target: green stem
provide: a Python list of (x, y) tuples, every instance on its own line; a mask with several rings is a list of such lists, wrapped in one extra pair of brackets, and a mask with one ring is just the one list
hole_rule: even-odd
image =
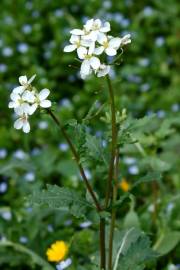
[(80, 161), (79, 155), (78, 154), (74, 146), (69, 137), (64, 128), (57, 117), (54, 114), (50, 109), (47, 109), (48, 114), (49, 114), (60, 129), (70, 148), (73, 154), (78, 167), (81, 175), (85, 183), (86, 187), (90, 194), (98, 211), (100, 211), (102, 210), (100, 205), (94, 192), (91, 186), (88, 181), (83, 168), (79, 161)]
[[(113, 245), (114, 233), (116, 217), (116, 208), (114, 208), (112, 209), (111, 222), (110, 228), (109, 245), (109, 250), (108, 265), (108, 269), (111, 270), (112, 270), (112, 265), (113, 249)], [(118, 179), (119, 167), (118, 169), (119, 161), (119, 152), (117, 149), (116, 153), (115, 166), (115, 175), (114, 179), (113, 194), (113, 203), (114, 205), (117, 199), (118, 187)]]
[[(116, 117), (116, 115), (115, 102), (113, 88), (109, 76), (106, 76), (107, 80), (108, 87), (110, 100), (111, 112), (111, 126), (112, 132), (111, 151), (111, 158), (109, 167), (108, 178), (105, 200), (105, 209), (107, 208), (111, 199), (112, 193), (112, 187), (113, 189), (113, 201), (115, 201), (117, 196), (117, 186), (116, 182), (113, 188), (113, 184), (114, 172), (115, 167), (115, 163), (119, 163), (118, 162), (116, 157), (117, 139)], [(109, 241), (109, 245), (108, 264), (108, 270), (112, 270), (112, 263), (113, 245), (114, 227), (115, 225), (116, 213), (115, 209), (112, 210), (111, 219), (110, 232)], [(116, 162), (115, 161), (116, 158)]]
[(100, 269), (101, 269), (105, 270), (106, 268), (106, 256), (105, 241), (105, 220), (104, 218), (100, 218), (100, 231), (99, 229), (100, 234), (99, 239), (100, 237)]
[(105, 203), (105, 208), (107, 208), (109, 203), (110, 198), (112, 191), (112, 182), (114, 174), (114, 164), (116, 152), (117, 137), (116, 122), (116, 112), (115, 107), (114, 94), (112, 86), (111, 81), (108, 75), (106, 76), (107, 80), (108, 88), (109, 92), (111, 109), (111, 113), (112, 129), (112, 133), (111, 152), (111, 158), (110, 163), (108, 176), (108, 180), (106, 192)]

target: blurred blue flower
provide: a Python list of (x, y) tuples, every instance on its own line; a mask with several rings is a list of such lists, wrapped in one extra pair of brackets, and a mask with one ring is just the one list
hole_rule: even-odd
[(2, 159), (6, 158), (7, 154), (7, 150), (5, 148), (1, 148), (0, 151), (0, 159)]
[(2, 55), (6, 57), (9, 57), (13, 55), (13, 51), (12, 48), (8, 47), (4, 47), (2, 50)]
[(128, 168), (128, 172), (132, 175), (137, 175), (139, 172), (139, 168), (135, 165), (133, 165)]
[(0, 73), (3, 73), (7, 71), (7, 65), (2, 63), (0, 65)]
[(19, 238), (19, 242), (23, 244), (26, 244), (28, 242), (28, 238), (26, 236), (22, 236)]
[(29, 182), (33, 182), (35, 179), (35, 173), (30, 171), (31, 172), (27, 172), (24, 176), (25, 181)]
[(157, 37), (155, 41), (156, 46), (159, 47), (163, 46), (165, 42), (165, 38), (161, 36), (159, 37)]
[(5, 193), (7, 190), (8, 186), (6, 182), (2, 182), (1, 184), (0, 182), (0, 193)]
[(57, 265), (56, 264), (56, 269), (58, 270), (62, 270), (68, 267), (72, 264), (72, 260), (69, 258), (61, 262)]
[(17, 45), (17, 50), (21, 53), (26, 53), (29, 49), (29, 48), (28, 44), (24, 43), (21, 43)]
[(22, 32), (26, 34), (28, 34), (32, 32), (32, 26), (30, 24), (26, 24), (22, 26)]
[(90, 221), (84, 221), (86, 222), (82, 222), (79, 226), (81, 227), (79, 228), (84, 228), (82, 229), (90, 227), (92, 224), (92, 222)]

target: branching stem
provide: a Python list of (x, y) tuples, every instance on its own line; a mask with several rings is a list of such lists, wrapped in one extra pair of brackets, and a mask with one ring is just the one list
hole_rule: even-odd
[(79, 169), (81, 175), (85, 183), (86, 187), (90, 194), (98, 211), (100, 211), (102, 210), (100, 205), (94, 192), (91, 186), (88, 181), (83, 168), (79, 161), (80, 161), (80, 159), (78, 154), (71, 140), (65, 130), (60, 121), (50, 109), (47, 109), (48, 114), (49, 114), (56, 124), (60, 129), (70, 148), (73, 154), (75, 160)]

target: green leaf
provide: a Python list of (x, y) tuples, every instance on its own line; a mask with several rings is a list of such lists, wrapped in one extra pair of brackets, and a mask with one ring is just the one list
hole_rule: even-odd
[(167, 162), (163, 160), (158, 157), (153, 156), (153, 157), (144, 158), (144, 161), (143, 159), (142, 164), (144, 164), (148, 167), (150, 167), (155, 171), (163, 172), (167, 171), (171, 169), (171, 165), (170, 162)]
[(176, 231), (167, 231), (169, 232), (164, 232), (162, 233), (154, 246), (154, 250), (160, 253), (160, 255), (164, 255), (168, 253), (173, 250), (180, 241), (180, 232)]
[(137, 228), (141, 227), (140, 226), (139, 218), (137, 214), (134, 209), (135, 207), (135, 199), (133, 195), (131, 195), (130, 198), (131, 202), (130, 200), (130, 209), (128, 213), (126, 215), (124, 220), (124, 224), (123, 225), (125, 229), (132, 228), (132, 227)]
[(132, 187), (133, 188), (141, 184), (142, 183), (146, 183), (154, 181), (160, 181), (162, 177), (161, 173), (159, 172), (151, 172), (146, 175), (142, 177), (137, 181), (136, 182)]
[(151, 123), (153, 119), (156, 115), (155, 114), (151, 114), (153, 115), (142, 117), (144, 118), (134, 119), (130, 120), (129, 123), (130, 126), (129, 127), (130, 131), (135, 130), (135, 131), (139, 129), (143, 128), (147, 126)]
[(60, 187), (59, 187), (55, 185), (47, 185), (47, 190), (44, 190), (40, 192), (35, 192), (33, 195), (29, 197), (31, 202), (35, 204), (42, 205), (49, 205), (47, 206), (53, 209), (61, 209), (67, 210), (73, 215), (77, 217), (81, 217), (85, 215), (88, 209), (93, 208), (93, 206), (85, 200), (85, 198), (75, 191), (68, 188)]
[(124, 225), (123, 226), (125, 229), (135, 227), (135, 228), (139, 228), (140, 226), (139, 218), (136, 212), (135, 211), (130, 209), (130, 210), (125, 217), (124, 221)]
[(90, 135), (91, 134), (86, 134), (86, 144), (85, 144), (87, 151), (88, 155), (93, 158), (93, 160), (101, 161), (102, 160), (106, 166), (107, 167), (108, 167), (108, 163), (105, 156), (103, 149), (102, 142), (94, 136)]
[(150, 260), (155, 258), (156, 254), (150, 247), (150, 243), (149, 239), (145, 234), (141, 233), (138, 237), (134, 237), (134, 241), (131, 241), (127, 248), (126, 244), (131, 237), (131, 233), (133, 232), (134, 228), (130, 228), (125, 234), (121, 242), (120, 248), (119, 248), (114, 265), (113, 270), (129, 270), (133, 269), (138, 270), (143, 270), (145, 267), (147, 262)]

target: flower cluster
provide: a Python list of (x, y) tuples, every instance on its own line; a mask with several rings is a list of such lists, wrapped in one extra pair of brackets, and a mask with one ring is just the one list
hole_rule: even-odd
[(20, 76), (19, 79), (20, 86), (14, 88), (10, 96), (11, 100), (9, 103), (9, 108), (13, 108), (18, 118), (17, 119), (14, 124), (14, 128), (23, 130), (23, 132), (27, 133), (30, 131), (29, 116), (33, 114), (39, 106), (40, 107), (45, 108), (49, 108), (51, 105), (51, 101), (46, 99), (50, 93), (51, 92), (47, 89), (42, 89), (38, 94), (38, 92), (35, 87), (34, 88), (31, 84), (35, 77), (35, 75), (34, 74), (28, 81), (27, 76)]
[(78, 57), (82, 62), (80, 72), (81, 78), (84, 79), (88, 76), (94, 72), (99, 78), (108, 74), (110, 70), (110, 65), (105, 63), (101, 63), (101, 55), (104, 53), (109, 56), (114, 56), (117, 54), (117, 50), (127, 44), (131, 43), (130, 33), (121, 38), (119, 37), (114, 37), (107, 34), (110, 30), (110, 23), (108, 22), (102, 23), (101, 19), (91, 19), (86, 22), (82, 29), (73, 29), (71, 32), (70, 45), (65, 46), (64, 52), (71, 52), (77, 50)]

